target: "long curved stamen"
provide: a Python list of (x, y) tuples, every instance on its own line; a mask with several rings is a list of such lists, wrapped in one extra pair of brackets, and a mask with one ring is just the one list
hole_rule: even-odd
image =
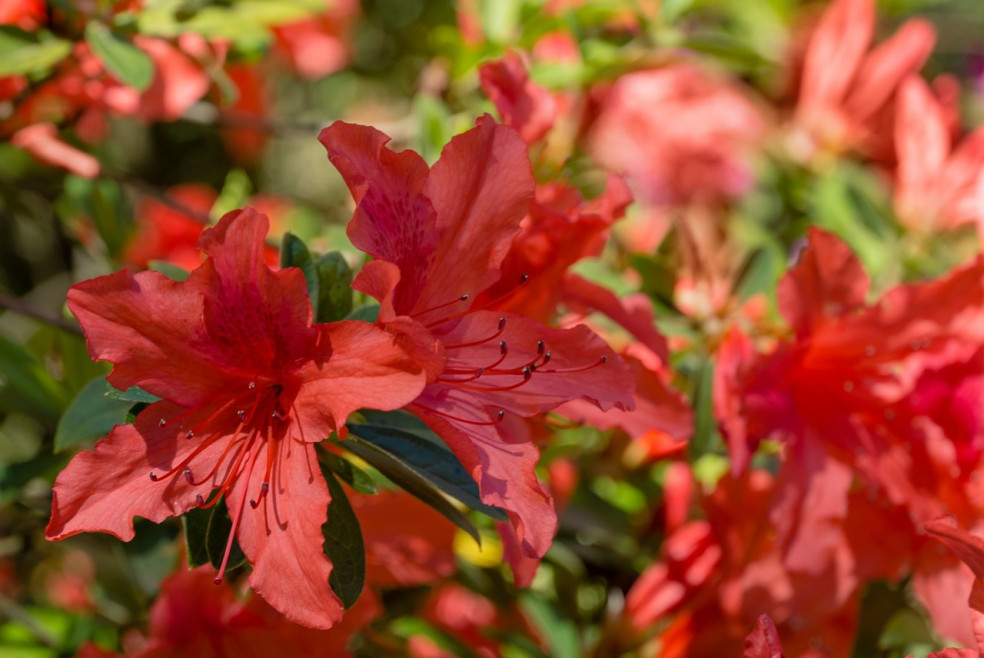
[[(505, 293), (499, 296), (489, 300), (476, 307), (472, 307), (468, 309), (447, 317), (429, 322), (425, 324), (426, 327), (431, 328), (460, 318), (470, 313), (494, 307), (516, 294), (529, 279), (529, 275), (524, 273), (516, 285)], [(415, 317), (420, 317), (424, 313), (414, 313)], [(446, 304), (443, 306), (448, 306), (451, 304)]]
[(457, 299), (423, 310), (419, 311), (413, 314), (418, 318), (428, 313), (446, 308), (469, 300), (470, 296), (467, 294), (462, 294)]
[(491, 335), (482, 339), (460, 344), (445, 344), (444, 348), (446, 351), (471, 347), (481, 345), (497, 338), (502, 334), (505, 328), (507, 321), (506, 317), (499, 317), (497, 331)]
[(489, 421), (478, 421), (459, 417), (416, 403), (415, 405), (426, 411), (441, 417), (447, 418), (455, 421), (478, 426), (488, 426), (495, 425), (502, 421), (505, 415), (505, 410), (500, 409), (497, 413), (495, 420)]
[[(223, 582), (224, 573), (227, 566), (231, 551), (238, 527), (243, 515), (248, 491), (248, 483), (251, 479), (251, 475), (260, 451), (256, 449), (251, 456), (246, 474), (246, 483), (243, 487), (243, 491), (237, 513), (235, 516), (221, 563), (217, 575), (213, 581), (217, 586)], [(235, 478), (230, 477), (230, 482)], [(251, 444), (250, 451), (254, 447)], [(255, 435), (251, 438), (256, 439)]]

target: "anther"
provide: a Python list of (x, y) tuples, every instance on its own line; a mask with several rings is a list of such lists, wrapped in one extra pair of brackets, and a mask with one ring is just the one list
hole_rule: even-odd
[(545, 350), (545, 345), (544, 341), (541, 339), (537, 341), (537, 354), (540, 355), (544, 354)]
[(251, 381), (248, 386), (249, 390), (252, 390), (256, 388), (256, 383), (255, 381)]
[(552, 355), (551, 351), (546, 351), (543, 357), (542, 361), (540, 365), (542, 366), (547, 364), (550, 360), (552, 356)]
[(506, 340), (502, 339), (504, 340), (500, 340), (500, 354), (504, 355), (508, 352), (508, 348)]
[(186, 433), (186, 438), (189, 439), (193, 438), (195, 435), (193, 430), (188, 430)]
[(191, 470), (187, 468), (183, 470), (183, 475), (188, 483), (190, 484), (194, 484), (194, 480)]
[(205, 501), (204, 497), (200, 494), (196, 494), (196, 504), (198, 507), (202, 507), (205, 505)]
[(246, 420), (246, 411), (244, 410), (239, 410), (236, 412), (237, 416), (241, 422), (245, 422)]
[(602, 364), (607, 363), (608, 359), (607, 355), (603, 355), (600, 357), (600, 361)]
[(532, 371), (530, 366), (525, 366), (523, 369), (523, 377), (524, 381), (527, 381), (531, 379), (532, 375)]
[(518, 285), (522, 285), (526, 283), (529, 279), (529, 275), (528, 273), (524, 273), (520, 278)]
[(149, 476), (152, 481), (157, 482), (159, 479), (156, 473), (155, 472), (151, 472), (150, 471)]
[(165, 419), (161, 418), (158, 423), (159, 427), (163, 428), (165, 427), (167, 423)]
[(468, 300), (469, 299), (469, 295), (468, 294), (464, 294), (459, 297), (459, 301), (463, 302)]
[(501, 331), (505, 328), (507, 320), (505, 316), (499, 318), (498, 325), (498, 330)]

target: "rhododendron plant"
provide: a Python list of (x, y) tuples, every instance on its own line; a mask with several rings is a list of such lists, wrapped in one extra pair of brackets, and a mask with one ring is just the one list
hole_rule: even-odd
[(770, 2), (619, 0), (277, 0), (0, 1), (0, 656), (108, 658), (267, 656), (590, 658), (984, 658), (984, 140), (978, 0), (813, 0)]

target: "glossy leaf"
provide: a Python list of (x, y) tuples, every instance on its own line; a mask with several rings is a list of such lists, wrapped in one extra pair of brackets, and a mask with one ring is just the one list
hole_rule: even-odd
[(470, 535), (476, 542), (481, 543), (480, 535), (477, 529), (459, 509), (453, 504), (421, 473), (388, 452), (371, 442), (360, 439), (357, 435), (352, 434), (341, 445), (380, 471), (383, 475), (415, 497), (433, 508)]
[(315, 270), (318, 281), (317, 292), (317, 303), (315, 311), (315, 322), (330, 322), (344, 319), (352, 310), (352, 291), (350, 287), (353, 279), (352, 270), (339, 252), (330, 252), (321, 256), (315, 263)]
[(104, 378), (97, 378), (85, 386), (71, 403), (58, 423), (54, 439), (54, 450), (58, 452), (87, 439), (104, 437), (117, 425), (125, 422), (128, 410), (133, 406), (133, 401), (112, 397), (108, 393), (109, 386)]
[[(196, 508), (181, 516), (184, 527), (188, 562), (191, 567), (196, 567), (210, 562), (216, 569), (220, 568), (232, 527), (232, 522), (224, 504), (220, 501), (208, 509)], [(245, 556), (235, 539), (230, 554), (227, 572), (245, 563)]]
[(319, 451), (319, 461), (359, 493), (370, 495), (376, 494), (378, 490), (372, 476), (356, 466), (350, 461), (329, 451)]
[(332, 499), (328, 511), (328, 519), (323, 528), (325, 541), (324, 550), (334, 566), (328, 581), (332, 588), (341, 600), (346, 609), (354, 605), (363, 591), (366, 572), (366, 561), (365, 548), (360, 525), (342, 486), (327, 467), (322, 464), (322, 470)]
[[(508, 516), (499, 508), (487, 505), (481, 501), (477, 485), (458, 459), (441, 440), (422, 424), (408, 429), (382, 424), (380, 420), (384, 414), (374, 414), (371, 418), (376, 422), (357, 425), (350, 424), (349, 429), (360, 438), (392, 456), (442, 492), (469, 507), (500, 521), (508, 521)], [(400, 417), (394, 414), (385, 414), (392, 418)]]

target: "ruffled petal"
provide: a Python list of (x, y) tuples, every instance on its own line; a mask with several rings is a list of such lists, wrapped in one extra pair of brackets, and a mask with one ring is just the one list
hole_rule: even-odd
[(453, 301), (465, 294), (474, 298), (498, 279), (500, 264), (505, 256), (533, 199), (535, 185), (527, 147), (514, 130), (497, 124), (487, 115), (479, 118), (476, 128), (452, 139), (431, 171), (423, 191), (436, 210), (438, 234), (442, 237), (433, 261), (427, 264), (427, 276), (424, 288), (409, 314), (418, 316), (428, 309)]
[[(45, 534), (50, 539), (60, 539), (82, 532), (107, 532), (126, 542), (134, 537), (133, 518), (139, 516), (157, 522), (185, 512), (197, 506), (196, 495), (207, 498), (214, 486), (214, 478), (199, 485), (192, 484), (179, 472), (168, 478), (164, 476), (202, 446), (203, 437), (187, 439), (185, 425), (160, 427), (160, 420), (177, 417), (183, 410), (168, 402), (158, 402), (145, 409), (132, 424), (116, 426), (107, 438), (97, 443), (94, 450), (79, 453), (59, 475), (54, 485), (52, 515)], [(216, 462), (227, 444), (223, 437), (200, 451), (189, 464), (192, 475), (202, 478)], [(206, 417), (207, 409), (190, 418), (189, 422)], [(159, 476), (159, 482), (150, 478), (151, 471)]]
[(439, 241), (435, 211), (430, 201), (420, 193), (428, 177), (427, 165), (420, 156), (410, 150), (396, 153), (386, 147), (389, 137), (370, 127), (336, 122), (321, 132), (319, 139), (327, 150), (329, 158), (345, 180), (358, 206), (347, 230), (352, 243), (375, 258), (389, 261), (397, 265), (402, 276), (394, 298), (396, 311), (401, 314), (409, 311), (422, 290)]
[(115, 366), (108, 379), (116, 387), (123, 390), (137, 385), (155, 395), (190, 407), (230, 385), (239, 376), (226, 370), (223, 355), (211, 344), (204, 327), (202, 294), (197, 290), (169, 279), (160, 273), (149, 271), (133, 275), (126, 269), (74, 285), (67, 294), (68, 307), (78, 319), (86, 336), (89, 352), (93, 359), (111, 361)]
[(373, 325), (356, 320), (317, 325), (319, 337), (313, 356), (298, 372), (301, 384), (293, 403), (298, 429), (293, 430), (296, 438), (309, 442), (318, 442), (342, 426), (350, 413), (361, 408), (388, 410), (400, 408), (414, 399), (424, 387), (425, 376), (421, 365), (409, 355), (400, 337)]
[[(327, 629), (341, 619), (344, 607), (327, 582), (333, 567), (323, 551), (324, 540), (322, 528), (326, 521), (331, 497), (318, 465), (313, 446), (283, 438), (273, 450), (263, 450), (252, 469), (252, 476), (238, 478), (226, 499), (230, 515), (234, 522), (241, 513), (236, 531), (239, 544), (253, 568), (249, 581), (250, 586), (277, 610), (293, 621), (308, 627)], [(260, 499), (261, 485), (269, 459), (273, 459), (268, 493)], [(246, 502), (251, 499), (261, 501), (255, 509)]]
[(512, 443), (491, 424), (479, 425), (474, 423), (489, 423), (489, 413), (461, 393), (453, 390), (438, 391), (441, 397), (431, 396), (429, 389), (407, 408), (416, 414), (444, 440), (476, 482), (483, 502), (503, 508), (509, 516), (523, 554), (532, 558), (542, 557), (551, 545), (556, 529), (557, 521), (551, 496), (545, 492), (536, 477), (535, 466), (539, 458), (539, 450), (531, 443)]

